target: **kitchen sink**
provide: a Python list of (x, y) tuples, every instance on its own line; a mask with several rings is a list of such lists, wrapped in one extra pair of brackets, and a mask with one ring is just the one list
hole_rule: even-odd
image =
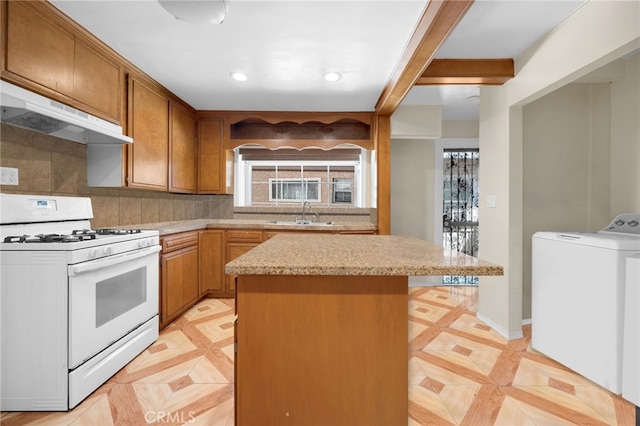
[(317, 222), (303, 221), (300, 220), (296, 221), (267, 221), (267, 224), (281, 225), (286, 226), (331, 226), (335, 223), (331, 221), (327, 222)]

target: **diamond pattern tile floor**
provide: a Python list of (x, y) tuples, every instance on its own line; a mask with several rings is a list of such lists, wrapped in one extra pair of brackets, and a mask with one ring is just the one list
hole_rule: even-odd
[[(508, 341), (476, 318), (477, 287), (423, 287), (410, 289), (408, 355), (409, 361), (409, 425), (468, 425), (472, 426), (563, 425), (635, 425), (635, 406), (530, 348), (530, 326), (525, 326), (523, 339)], [(233, 426), (233, 299), (204, 299), (163, 331), (157, 341), (70, 412), (1, 412), (0, 422), (3, 426), (16, 425), (102, 426), (115, 425), (177, 424)]]

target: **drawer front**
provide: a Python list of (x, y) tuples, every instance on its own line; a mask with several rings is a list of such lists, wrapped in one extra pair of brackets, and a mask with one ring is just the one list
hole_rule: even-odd
[(225, 233), (227, 242), (237, 242), (258, 243), (262, 242), (262, 231), (256, 230), (227, 230)]
[(193, 245), (197, 245), (198, 241), (198, 232), (184, 232), (186, 233), (175, 234), (167, 236), (162, 238), (162, 249), (163, 253), (165, 253)]

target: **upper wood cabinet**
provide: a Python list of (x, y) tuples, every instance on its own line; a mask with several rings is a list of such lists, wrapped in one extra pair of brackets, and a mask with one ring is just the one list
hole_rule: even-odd
[(121, 65), (113, 58), (105, 54), (98, 46), (91, 43), (88, 38), (82, 38), (63, 15), (46, 2), (10, 1), (2, 2), (3, 14), (2, 19), (3, 35), (6, 45), (2, 73), (3, 77), (37, 92), (110, 121), (121, 124), (121, 104), (124, 76)]
[(218, 117), (206, 117), (198, 119), (198, 193), (205, 194), (233, 194), (233, 150), (229, 149), (225, 149), (224, 137), (225, 131), (223, 119)]
[(90, 106), (112, 118), (117, 122), (120, 122), (120, 96), (123, 87), (120, 68), (116, 65), (97, 53), (95, 50), (81, 42), (76, 41), (75, 50), (74, 87), (73, 97), (84, 104)]
[(173, 192), (190, 193), (195, 193), (197, 189), (197, 155), (196, 124), (195, 113), (175, 102), (171, 100), (169, 113), (170, 115), (170, 137), (169, 182), (169, 191)]
[(128, 169), (127, 174), (127, 185), (133, 187), (168, 191), (169, 139), (169, 100), (165, 95), (154, 89), (143, 81), (133, 76), (129, 76), (128, 117), (129, 136), (134, 139), (134, 143), (127, 146)]

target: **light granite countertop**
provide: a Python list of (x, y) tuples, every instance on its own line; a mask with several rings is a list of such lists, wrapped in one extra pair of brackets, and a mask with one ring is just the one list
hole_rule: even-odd
[(197, 219), (193, 220), (139, 224), (127, 226), (122, 226), (122, 228), (136, 228), (148, 230), (158, 230), (161, 236), (178, 233), (206, 229), (252, 229), (275, 230), (306, 230), (336, 232), (343, 231), (374, 231), (377, 229), (375, 225), (366, 222), (336, 223), (331, 225), (319, 224), (294, 225), (271, 221), (246, 219)]
[(411, 236), (314, 234), (294, 236), (282, 234), (274, 237), (225, 265), (225, 273), (244, 275), (377, 275), (400, 276), (442, 275), (503, 275), (503, 267), (435, 245)]

